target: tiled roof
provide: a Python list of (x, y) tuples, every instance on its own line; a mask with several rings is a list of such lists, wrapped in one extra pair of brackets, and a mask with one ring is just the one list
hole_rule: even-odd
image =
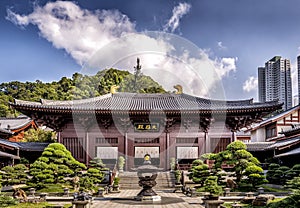
[(0, 128), (0, 136), (1, 134), (10, 135), (14, 135), (12, 134), (15, 133), (10, 130), (4, 128)]
[(32, 122), (32, 119), (26, 116), (19, 116), (21, 117), (13, 118), (6, 118), (0, 117), (0, 130), (2, 129), (10, 131), (11, 130), (13, 130), (21, 128), (27, 125)]
[(276, 141), (273, 145), (270, 146), (266, 149), (280, 149), (286, 146), (290, 146), (292, 145), (300, 142), (300, 137), (296, 137), (294, 138), (280, 141)]
[(11, 142), (7, 140), (1, 139), (0, 140), (0, 144), (11, 147), (24, 151), (42, 151), (50, 144), (48, 143), (30, 142)]
[(246, 143), (247, 149), (249, 151), (265, 151), (269, 147), (274, 144), (276, 143), (274, 142), (249, 142), (251, 143)]
[(274, 122), (291, 113), (298, 109), (299, 109), (300, 105), (298, 105), (294, 107), (283, 112), (269, 118), (264, 120), (261, 122), (255, 125), (253, 125), (253, 127), (249, 130), (252, 131), (250, 130), (255, 130), (259, 128), (269, 124), (270, 123)]
[(15, 100), (15, 103), (10, 104), (17, 109), (30, 109), (34, 108), (46, 111), (54, 110), (63, 111), (89, 111), (93, 110), (106, 111), (153, 111), (157, 110), (172, 111), (191, 111), (195, 110), (197, 111), (232, 112), (243, 111), (247, 110), (252, 112), (263, 111), (267, 108), (272, 108), (277, 109), (281, 108), (282, 104), (280, 104), (276, 101), (264, 103), (253, 103), (252, 99), (247, 100), (227, 101), (206, 99), (185, 94), (173, 94), (173, 93), (157, 94), (122, 93), (117, 93), (113, 94), (109, 94), (89, 99), (66, 101), (60, 101), (42, 100), (39, 102), (32, 102), (19, 100)]
[(299, 147), (297, 148), (296, 148), (290, 151), (277, 155), (274, 156), (275, 158), (278, 157), (290, 156), (291, 155), (300, 154), (300, 147)]
[(283, 134), (287, 136), (290, 135), (295, 135), (295, 134), (300, 132), (300, 124), (298, 123), (296, 124), (292, 124), (290, 129), (282, 130), (284, 131), (279, 132), (279, 134)]
[(0, 151), (0, 157), (6, 157), (14, 159), (20, 159), (20, 157), (15, 155)]

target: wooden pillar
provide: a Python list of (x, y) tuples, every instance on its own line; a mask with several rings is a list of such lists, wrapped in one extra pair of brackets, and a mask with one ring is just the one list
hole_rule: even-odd
[(58, 131), (57, 134), (57, 139), (58, 143), (62, 143), (61, 138), (61, 131)]
[(204, 149), (204, 153), (207, 153), (207, 145), (206, 147), (207, 143), (206, 145), (207, 141), (207, 131), (205, 131), (204, 134), (204, 144), (203, 145)]
[(211, 151), (210, 138), (208, 135), (208, 133), (205, 133), (205, 153), (209, 153)]
[(166, 133), (166, 157), (167, 159), (165, 165), (166, 170), (170, 169), (170, 163), (169, 165), (170, 161), (169, 163), (170, 159), (170, 149), (169, 151), (170, 143), (170, 136), (168, 130)]
[(129, 163), (128, 158), (128, 143), (127, 132), (125, 132), (124, 137), (124, 149), (125, 163), (125, 171), (128, 171), (128, 161)]
[(237, 140), (236, 136), (236, 132), (234, 131), (232, 131), (231, 143), (232, 142), (233, 142)]
[(85, 158), (86, 156), (85, 161), (85, 163), (88, 167), (89, 161), (89, 139), (88, 130), (86, 130), (86, 134), (85, 138), (86, 136), (85, 142), (86, 140), (85, 145), (86, 143), (85, 148), (86, 150), (85, 151), (86, 153)]

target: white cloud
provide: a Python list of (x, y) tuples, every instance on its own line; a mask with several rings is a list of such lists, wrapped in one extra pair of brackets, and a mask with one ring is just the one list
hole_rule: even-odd
[(169, 31), (174, 32), (179, 26), (180, 19), (186, 14), (188, 13), (191, 7), (191, 5), (187, 3), (179, 3), (179, 5), (175, 7), (174, 7), (172, 16), (169, 20), (167, 24), (164, 26), (164, 30), (165, 32)]
[(39, 28), (41, 37), (42, 36), (50, 42), (57, 48), (61, 49), (62, 48), (66, 50), (79, 64), (82, 64), (88, 60), (92, 54), (96, 52), (98, 48), (100, 48), (114, 39), (119, 38), (123, 33), (134, 32), (134, 25), (127, 16), (116, 10), (99, 10), (92, 12), (88, 10), (82, 9), (77, 5), (72, 2), (64, 1), (59, 1), (55, 2), (49, 2), (43, 7), (36, 6), (31, 14), (22, 16), (9, 10), (7, 18), (17, 25), (24, 26), (28, 25), (30, 23), (35, 25)]
[(258, 78), (253, 76), (251, 76), (244, 82), (243, 86), (243, 90), (247, 92), (254, 91), (252, 90), (257, 90), (258, 86)]
[[(185, 93), (208, 97), (222, 97), (223, 88), (221, 79), (226, 76), (232, 71), (236, 71), (235, 58), (223, 58), (212, 60), (204, 50), (197, 48), (192, 49), (189, 41), (182, 42), (181, 37), (169, 34), (164, 40), (165, 33), (156, 33), (156, 35), (145, 33), (140, 34), (132, 34), (122, 38), (110, 44), (105, 48), (101, 49), (97, 53), (85, 68), (86, 71), (95, 70), (92, 66), (97, 66), (103, 64), (107, 67), (124, 68), (132, 71), (135, 64), (136, 57), (140, 57), (143, 73), (150, 76), (155, 80), (162, 84), (165, 89), (172, 91), (175, 84), (182, 84)], [(183, 48), (188, 48), (192, 50), (188, 52), (186, 50), (180, 51)], [(112, 58), (117, 54), (118, 59)], [(181, 41), (180, 45), (175, 44)], [(173, 43), (168, 41), (173, 39)]]
[[(223, 91), (221, 79), (236, 70), (236, 64), (237, 58), (229, 58), (231, 57), (211, 59), (207, 51), (196, 47), (195, 45), (181, 37), (167, 33), (157, 32), (150, 32), (138, 33), (134, 25), (127, 16), (116, 10), (101, 10), (91, 11), (81, 8), (73, 2), (66, 1), (48, 2), (44, 7), (36, 6), (31, 14), (25, 15), (20, 15), (8, 10), (8, 14), (7, 18), (15, 24), (21, 26), (26, 26), (30, 24), (36, 25), (39, 29), (40, 35), (53, 44), (56, 48), (63, 49), (73, 57), (79, 64), (83, 66), (83, 73), (95, 74), (98, 70), (111, 67), (115, 67), (120, 69), (133, 70), (135, 63), (136, 57), (140, 57), (142, 66), (143, 73), (152, 77), (164, 87), (168, 90), (172, 91), (175, 84), (181, 84), (184, 88), (184, 92), (200, 96), (213, 97), (219, 98)], [(174, 15), (170, 20), (169, 28), (173, 31), (178, 27), (180, 17), (190, 10), (190, 5), (181, 2), (173, 11)]]
[(224, 43), (220, 41), (218, 42), (217, 43), (218, 47), (220, 50), (224, 50), (228, 48), (222, 44)]
[(215, 60), (215, 63), (217, 74), (221, 77), (227, 76), (231, 71), (236, 71), (236, 66), (235, 64), (238, 59), (237, 57), (235, 58), (222, 58), (219, 60)]

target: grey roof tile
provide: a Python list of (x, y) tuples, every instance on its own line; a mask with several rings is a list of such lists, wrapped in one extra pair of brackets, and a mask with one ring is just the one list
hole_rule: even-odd
[(253, 99), (230, 101), (214, 100), (197, 97), (185, 94), (175, 94), (171, 93), (157, 94), (125, 93), (116, 93), (114, 94), (108, 94), (93, 98), (79, 100), (65, 101), (55, 101), (43, 100), (39, 103), (19, 100), (15, 100), (15, 102), (10, 105), (21, 107), (33, 107), (46, 109), (69, 110), (98, 110), (135, 111), (164, 110), (168, 111), (195, 110), (213, 110), (217, 111), (240, 110), (245, 110), (249, 109), (253, 110), (266, 107), (281, 106), (278, 101), (274, 101), (265, 103), (253, 103)]

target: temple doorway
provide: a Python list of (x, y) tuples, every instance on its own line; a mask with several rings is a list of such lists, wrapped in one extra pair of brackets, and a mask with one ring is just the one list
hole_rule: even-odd
[(199, 147), (188, 146), (178, 146), (176, 149), (176, 157), (178, 164), (180, 168), (180, 169), (185, 170), (191, 168), (192, 162), (199, 157)]
[(147, 146), (135, 146), (134, 151), (134, 166), (139, 166), (143, 164), (144, 160), (144, 156), (147, 154), (149, 154), (151, 158), (151, 161), (152, 165), (156, 166), (160, 166), (160, 147), (158, 146), (151, 146), (153, 147)]

